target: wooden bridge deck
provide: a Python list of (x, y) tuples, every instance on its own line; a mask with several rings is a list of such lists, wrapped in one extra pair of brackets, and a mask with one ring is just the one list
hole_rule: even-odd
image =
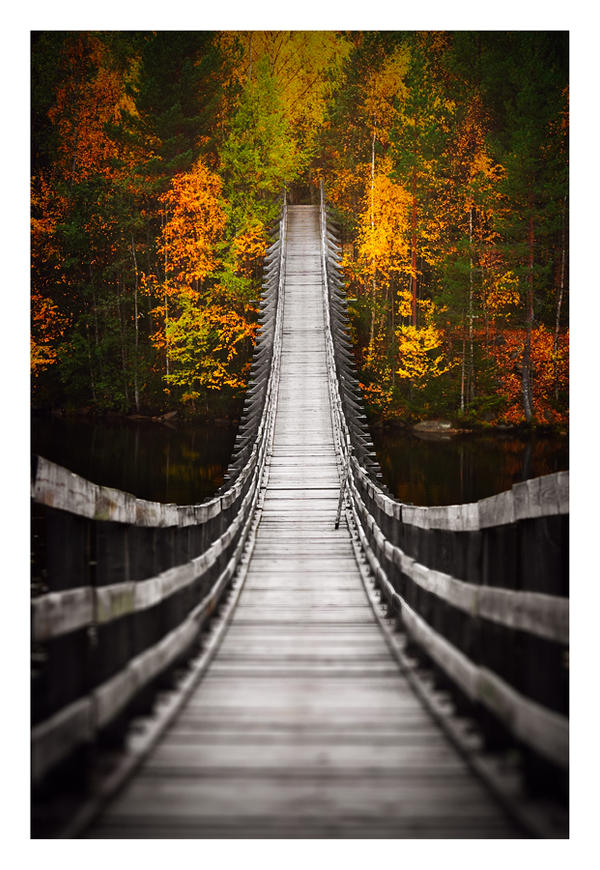
[(333, 529), (339, 486), (326, 371), (318, 208), (309, 206), (289, 207), (282, 362), (274, 440), (262, 515), (245, 583), (232, 621), (214, 661), (183, 711), (135, 776), (85, 835), (92, 838), (199, 837), (521, 837), (428, 715), (392, 659), (364, 591), (347, 526)]

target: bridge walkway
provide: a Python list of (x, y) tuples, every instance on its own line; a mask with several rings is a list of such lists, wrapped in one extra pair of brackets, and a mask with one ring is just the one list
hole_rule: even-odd
[(333, 528), (339, 485), (327, 379), (318, 207), (307, 206), (289, 207), (282, 359), (274, 440), (261, 518), (246, 579), (234, 616), (212, 665), (184, 709), (135, 776), (85, 835), (92, 838), (361, 837), (521, 837), (423, 708), (392, 659), (366, 596), (345, 520), (337, 532)]

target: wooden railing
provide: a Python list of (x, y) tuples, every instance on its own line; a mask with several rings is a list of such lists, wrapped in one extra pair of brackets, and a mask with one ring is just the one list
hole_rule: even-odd
[(181, 506), (145, 501), (117, 490), (97, 485), (41, 457), (34, 457), (32, 489), (33, 568), (32, 573), (32, 780), (37, 787), (51, 771), (121, 723), (124, 716), (144, 704), (161, 678), (198, 645), (201, 629), (213, 613), (236, 572), (254, 515), (274, 425), (282, 334), (283, 286), (287, 211), (285, 196), (278, 236), (267, 252), (259, 319), (261, 323), (251, 370), (251, 379), (232, 461), (224, 485), (215, 497), (195, 505)]
[[(37, 785), (62, 762), (91, 745), (147, 700), (160, 679), (197, 646), (201, 631), (233, 579), (253, 521), (274, 424), (281, 348), (286, 212), (285, 200), (277, 239), (267, 252), (259, 332), (244, 412), (226, 482), (215, 497), (193, 506), (155, 504), (87, 481), (39, 456), (33, 466), (32, 731), (32, 777)], [(398, 618), (410, 639), (486, 721), (496, 723), (525, 749), (565, 771), (568, 760), (568, 472), (518, 483), (509, 491), (473, 504), (438, 507), (413, 507), (393, 499), (382, 485), (354, 371), (345, 297), (337, 263), (338, 245), (327, 220), (323, 194), (321, 208), (323, 277), (330, 395), (347, 517), (391, 612)]]
[(324, 194), (321, 187), (322, 262), (324, 279), (331, 403), (347, 513), (360, 546), (389, 609), (413, 643), (480, 716), (496, 740), (512, 737), (524, 751), (564, 771), (568, 766), (568, 471), (516, 483), (511, 490), (475, 503), (438, 507), (419, 507), (403, 504), (390, 496), (378, 482), (362, 411), (360, 388), (355, 375), (348, 332), (345, 295), (337, 262), (339, 248), (328, 222)]

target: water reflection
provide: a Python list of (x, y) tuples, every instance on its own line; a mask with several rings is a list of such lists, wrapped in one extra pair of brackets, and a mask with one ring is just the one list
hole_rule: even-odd
[(138, 497), (161, 502), (194, 503), (212, 495), (223, 482), (223, 477), (230, 460), (237, 429), (237, 425), (188, 423), (169, 426), (149, 421), (106, 421), (45, 417), (32, 419), (32, 453), (39, 454), (98, 484), (114, 487), (134, 494)]
[[(115, 487), (146, 499), (184, 504), (197, 502), (213, 494), (221, 485), (231, 456), (237, 429), (236, 425), (187, 423), (168, 426), (152, 422), (91, 420), (45, 417), (34, 418), (32, 428), (32, 450), (96, 483)], [(410, 432), (373, 429), (372, 434), (384, 481), (395, 496), (404, 502), (425, 505), (452, 504), (473, 501), (509, 489), (515, 482), (569, 468), (568, 441), (567, 437), (533, 436), (525, 439), (506, 434), (457, 436), (446, 440), (423, 440)]]
[(513, 483), (569, 468), (568, 438), (561, 436), (540, 436), (521, 437), (505, 434), (482, 435), (476, 434), (456, 436), (445, 440), (424, 440), (410, 432), (374, 430), (372, 434), (384, 481), (392, 493), (403, 502), (421, 505), (438, 505), (470, 502), (510, 489)]

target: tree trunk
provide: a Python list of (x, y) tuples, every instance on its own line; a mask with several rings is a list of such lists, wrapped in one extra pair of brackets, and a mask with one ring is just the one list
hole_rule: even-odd
[(416, 164), (417, 150), (417, 120), (415, 116), (414, 123), (413, 158), (412, 183), (412, 202), (411, 225), (411, 280), (412, 302), (412, 324), (415, 328), (417, 324), (417, 239), (416, 235), (417, 219), (417, 203), (416, 199), (417, 187), (417, 168)]
[(411, 282), (412, 304), (412, 324), (415, 328), (417, 324), (417, 251), (416, 228), (417, 221), (416, 218), (416, 167), (414, 167), (412, 177), (412, 204), (411, 227), (411, 247), (412, 251), (411, 266)]
[(95, 346), (96, 352), (98, 352), (99, 342), (99, 332), (97, 310), (97, 304), (92, 272), (91, 263), (88, 267), (90, 286), (92, 290), (92, 302), (94, 322), (94, 328)]
[(375, 276), (373, 273), (371, 284), (371, 313), (370, 322), (369, 343), (369, 347), (371, 354), (374, 349), (375, 323), (375, 312), (376, 306), (375, 302), (376, 296), (376, 285)]
[(473, 267), (472, 248), (473, 226), (473, 207), (469, 208), (469, 351), (468, 402), (471, 403), (474, 398), (475, 389), (474, 376), (474, 357), (473, 334)]
[(122, 367), (123, 371), (125, 399), (128, 406), (129, 404), (128, 381), (127, 362), (126, 341), (121, 304), (121, 280), (117, 278), (117, 308), (119, 328), (119, 333), (121, 349)]
[(392, 387), (395, 388), (396, 382), (397, 347), (395, 332), (395, 291), (394, 282), (390, 281), (390, 296), (389, 303), (391, 315), (391, 334), (392, 356)]
[(168, 324), (168, 296), (166, 291), (164, 296), (165, 310), (165, 350), (166, 372), (167, 377), (170, 373), (169, 364), (168, 334), (167, 328)]
[[(167, 325), (168, 327), (168, 295), (166, 290), (166, 286), (168, 270), (167, 252), (165, 247), (164, 266), (164, 271), (165, 291), (164, 295), (165, 313), (165, 352), (166, 374), (168, 377), (170, 372), (169, 367), (168, 337)], [(164, 215), (163, 217), (163, 228), (164, 226)]]
[(374, 126), (372, 138), (371, 170), (371, 229), (375, 228), (374, 227), (374, 190), (375, 168), (375, 153), (376, 131), (376, 127)]
[(139, 394), (138, 371), (139, 339), (138, 306), (138, 271), (134, 237), (132, 232), (131, 237), (131, 247), (134, 271), (134, 315), (135, 337), (134, 378), (134, 398), (136, 413), (139, 413)]
[(93, 403), (96, 404), (96, 398), (95, 383), (91, 350), (90, 344), (89, 329), (89, 325), (86, 321), (86, 341), (88, 356), (89, 369), (91, 390)]
[(464, 414), (465, 408), (465, 358), (466, 344), (464, 336), (464, 326), (463, 328), (462, 354), (461, 367), (461, 385), (460, 408), (461, 414)]
[[(374, 347), (375, 321), (376, 295), (375, 264), (373, 262), (372, 287), (371, 317), (370, 322), (370, 338), (369, 342), (370, 352), (373, 353)], [(370, 220), (371, 230), (374, 230), (374, 189), (375, 167), (375, 152), (376, 130), (375, 126), (373, 130), (372, 143), (371, 166), (371, 199)]]
[(559, 394), (558, 385), (558, 361), (559, 339), (560, 320), (561, 310), (564, 293), (566, 254), (566, 213), (567, 197), (565, 196), (563, 200), (561, 236), (561, 263), (559, 289), (557, 301), (555, 325), (553, 348), (553, 368), (554, 390), (555, 401), (558, 401)]
[(523, 405), (526, 422), (531, 423), (533, 419), (532, 384), (531, 369), (531, 341), (534, 313), (533, 305), (534, 293), (534, 244), (535, 240), (532, 198), (530, 193), (530, 213), (528, 231), (528, 244), (529, 252), (528, 275), (527, 307), (526, 333), (523, 353), (522, 376)]
[(103, 371), (102, 360), (99, 351), (99, 328), (98, 319), (97, 302), (93, 279), (91, 263), (89, 266), (89, 278), (92, 291), (92, 304), (94, 324), (94, 338), (95, 348), (94, 363), (95, 367), (98, 367), (101, 380), (102, 382), (102, 369)]
[(71, 169), (71, 173), (69, 183), (69, 196), (71, 196), (74, 182), (77, 165), (77, 155), (79, 135), (79, 127), (76, 123), (75, 128), (75, 132), (73, 146), (73, 156)]

